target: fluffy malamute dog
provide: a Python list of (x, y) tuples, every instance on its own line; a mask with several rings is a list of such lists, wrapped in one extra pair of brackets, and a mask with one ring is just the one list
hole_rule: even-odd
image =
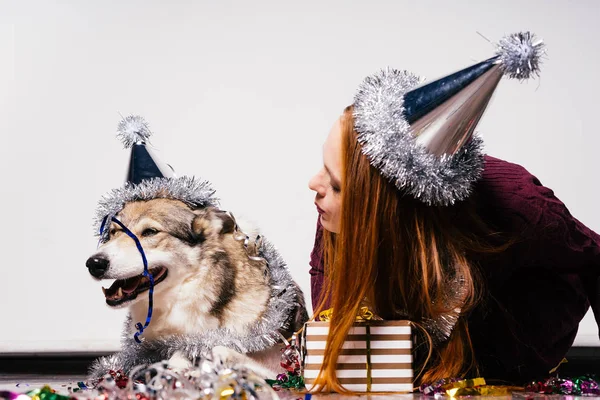
[(98, 378), (111, 369), (122, 369), (126, 371), (137, 364), (169, 359), (172, 367), (183, 368), (190, 365), (193, 358), (208, 355), (230, 363), (243, 363), (265, 377), (274, 377), (278, 372), (281, 344), (277, 335), (287, 337), (300, 328), (307, 318), (303, 294), (299, 287), (293, 282), (285, 265), (273, 247), (257, 235), (252, 237), (246, 236), (230, 214), (213, 207), (194, 209), (177, 200), (160, 198), (147, 201), (128, 202), (117, 217), (140, 241), (155, 283), (152, 320), (141, 336), (144, 340), (140, 345), (134, 341), (135, 322), (145, 322), (148, 308), (149, 279), (143, 276), (144, 268), (140, 253), (133, 239), (114, 222), (109, 227), (108, 238), (86, 262), (89, 272), (97, 280), (112, 279), (113, 283), (103, 290), (107, 305), (114, 308), (129, 307), (130, 313), (123, 334), (123, 350), (117, 354), (97, 360), (91, 369), (91, 378)]

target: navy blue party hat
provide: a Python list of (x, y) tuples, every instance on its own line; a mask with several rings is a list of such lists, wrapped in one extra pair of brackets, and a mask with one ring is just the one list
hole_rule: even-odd
[(143, 181), (155, 178), (169, 178), (174, 177), (174, 169), (169, 165), (164, 163), (155, 155), (151, 149), (149, 140), (151, 132), (146, 121), (140, 116), (131, 115), (126, 117), (119, 123), (118, 130), (118, 136), (121, 140), (126, 148), (131, 148), (131, 153), (125, 182), (137, 185)]

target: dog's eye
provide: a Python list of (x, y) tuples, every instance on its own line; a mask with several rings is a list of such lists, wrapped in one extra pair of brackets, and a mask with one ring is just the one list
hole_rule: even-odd
[(158, 230), (157, 230), (153, 228), (148, 228), (143, 231), (142, 234), (143, 237), (147, 237), (155, 235), (158, 233)]

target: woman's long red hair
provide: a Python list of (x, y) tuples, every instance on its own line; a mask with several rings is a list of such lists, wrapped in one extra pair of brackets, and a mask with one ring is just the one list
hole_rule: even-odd
[[(454, 208), (428, 206), (403, 194), (374, 168), (362, 153), (354, 128), (351, 106), (342, 115), (342, 190), (340, 230), (337, 234), (324, 231), (323, 245), (326, 282), (319, 307), (315, 310), (316, 316), (327, 304), (333, 311), (321, 372), (315, 382), (315, 391), (330, 391), (349, 393), (340, 384), (335, 372), (342, 345), (365, 298), (375, 314), (386, 320), (405, 319), (403, 311), (408, 310), (412, 321), (430, 319), (450, 311), (444, 299), (448, 282), (454, 274), (460, 274), (464, 280), (463, 314), (469, 312), (479, 300), (480, 286), (477, 271), (467, 258), (469, 253), (502, 251), (506, 246), (495, 247), (489, 244), (481, 233), (489, 232), (473, 211), (459, 221), (454, 218)], [(425, 371), (414, 383), (431, 382), (441, 378), (463, 376), (476, 367), (472, 346), (466, 321), (461, 317), (446, 342), (432, 350), (431, 357), (421, 358), (414, 367), (416, 372)]]

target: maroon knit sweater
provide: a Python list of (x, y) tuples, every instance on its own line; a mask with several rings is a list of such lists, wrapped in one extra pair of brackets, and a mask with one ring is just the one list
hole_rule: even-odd
[[(540, 181), (521, 166), (486, 156), (483, 177), (475, 186), (478, 201), (477, 205), (480, 216), (495, 227), (510, 235), (516, 235), (521, 239), (502, 254), (478, 256), (474, 259), (483, 272), (487, 294), (485, 300), (467, 317), (476, 357), (483, 377), (518, 383), (532, 379), (545, 377), (563, 358), (574, 341), (580, 322), (591, 304), (596, 320), (600, 323), (600, 237), (572, 216), (562, 202), (555, 197), (553, 191), (543, 186)], [(318, 222), (315, 243), (310, 262), (312, 305), (316, 307), (323, 285), (323, 260), (321, 248), (322, 227)]]

